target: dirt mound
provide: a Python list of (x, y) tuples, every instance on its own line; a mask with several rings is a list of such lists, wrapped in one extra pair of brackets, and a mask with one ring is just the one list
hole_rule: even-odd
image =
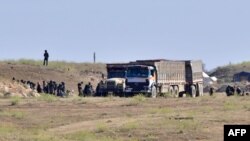
[(106, 66), (107, 65), (99, 63), (101, 64), (95, 63), (97, 64), (87, 63), (80, 63), (58, 62), (49, 62), (49, 66), (45, 67), (46, 66), (42, 66), (42, 63), (38, 61), (34, 61), (24, 60), (22, 61), (6, 61), (0, 62), (0, 82), (2, 80), (1, 79), (6, 80), (10, 80), (14, 77), (16, 78), (15, 79), (20, 81), (22, 80), (26, 81), (30, 81), (36, 84), (38, 81), (41, 85), (43, 81), (50, 82), (48, 81), (52, 80), (58, 83), (65, 82), (66, 86), (66, 89), (72, 91), (72, 90), (77, 91), (77, 85), (79, 82), (83, 82), (85, 86), (90, 81), (95, 88), (97, 84), (102, 78), (102, 74), (106, 74)]
[(24, 85), (14, 82), (0, 82), (0, 97), (12, 97), (16, 96), (19, 97), (38, 97), (41, 95), (39, 94), (35, 91), (29, 88), (24, 86)]

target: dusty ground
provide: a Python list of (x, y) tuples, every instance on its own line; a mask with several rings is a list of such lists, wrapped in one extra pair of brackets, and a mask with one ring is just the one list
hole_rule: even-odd
[(44, 96), (39, 98), (25, 99), (0, 99), (0, 141), (85, 141), (91, 141), (95, 140), (104, 141), (122, 140), (129, 141), (182, 141), (219, 141), (223, 140), (223, 125), (228, 124), (250, 124), (250, 97), (227, 97), (221, 94), (211, 97), (207, 96), (195, 98), (164, 98), (150, 99), (139, 96), (131, 98), (116, 98), (112, 97), (102, 98), (81, 98), (75, 97), (59, 99), (54, 97)]

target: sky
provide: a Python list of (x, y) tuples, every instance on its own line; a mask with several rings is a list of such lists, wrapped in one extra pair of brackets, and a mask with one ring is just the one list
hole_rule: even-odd
[(44, 50), (47, 49), (50, 55), (50, 60), (59, 60), (79, 62), (93, 62), (93, 52), (96, 52), (96, 56), (97, 62), (116, 63), (145, 59), (202, 60), (205, 64), (207, 70), (231, 63), (237, 63), (250, 60), (250, 26), (250, 0), (0, 0), (0, 60), (17, 59), (25, 58), (28, 59), (43, 59)]

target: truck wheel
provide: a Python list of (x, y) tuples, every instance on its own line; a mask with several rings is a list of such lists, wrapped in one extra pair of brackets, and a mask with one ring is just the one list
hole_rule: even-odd
[(174, 86), (174, 97), (178, 98), (179, 96), (179, 88), (176, 86)]
[(204, 95), (203, 92), (203, 85), (202, 84), (198, 84), (199, 88), (199, 96), (203, 96)]
[(152, 98), (156, 98), (157, 96), (157, 91), (155, 86), (153, 86), (151, 92), (151, 96)]
[(196, 89), (194, 85), (191, 85), (191, 94), (194, 99), (196, 96)]

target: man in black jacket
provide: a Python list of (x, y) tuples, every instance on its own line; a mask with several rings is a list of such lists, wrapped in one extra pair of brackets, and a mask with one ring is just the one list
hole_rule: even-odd
[(44, 61), (43, 65), (46, 66), (44, 65), (48, 66), (48, 62), (49, 54), (47, 51), (48, 50), (45, 50), (44, 57)]

